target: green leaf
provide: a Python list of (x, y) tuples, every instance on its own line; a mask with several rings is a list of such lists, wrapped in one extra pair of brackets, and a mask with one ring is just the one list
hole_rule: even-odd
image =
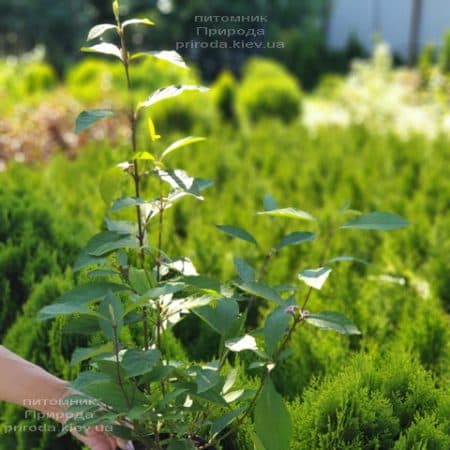
[(65, 315), (77, 313), (83, 314), (83, 313), (87, 314), (91, 313), (89, 305), (95, 301), (107, 295), (110, 291), (115, 292), (125, 291), (129, 289), (127, 286), (119, 284), (103, 281), (93, 281), (77, 287), (60, 297), (56, 303), (44, 307), (39, 313), (39, 319), (44, 320), (61, 315)]
[(89, 53), (95, 53), (109, 55), (114, 56), (123, 61), (122, 52), (116, 45), (109, 43), (104, 42), (90, 47), (83, 47), (82, 46), (81, 51)]
[(222, 380), (218, 371), (206, 368), (201, 369), (197, 370), (195, 379), (197, 386), (197, 393), (200, 394), (205, 392), (213, 388)]
[(212, 423), (211, 428), (211, 435), (216, 436), (228, 426), (241, 414), (245, 411), (246, 407), (241, 407), (236, 409), (229, 413), (225, 414), (221, 416)]
[(346, 335), (357, 335), (361, 334), (355, 325), (346, 317), (340, 313), (336, 312), (324, 312), (320, 313), (314, 314), (309, 314), (305, 319), (308, 323), (319, 328), (326, 330), (333, 330), (339, 333)]
[(295, 245), (297, 245), (301, 243), (311, 241), (315, 239), (316, 235), (315, 233), (309, 232), (294, 232), (284, 237), (276, 247), (277, 250), (279, 250), (286, 246)]
[(204, 141), (207, 138), (201, 137), (196, 137), (190, 136), (179, 140), (175, 142), (165, 149), (160, 158), (161, 161), (166, 157), (176, 150), (191, 144)]
[(134, 267), (130, 267), (128, 273), (128, 278), (131, 286), (139, 295), (143, 295), (153, 287), (150, 283), (149, 279), (153, 279), (153, 274), (146, 273), (145, 269), (138, 269)]
[(85, 130), (98, 121), (105, 118), (114, 115), (113, 111), (104, 109), (98, 109), (96, 110), (84, 111), (80, 113), (76, 120), (75, 133), (78, 134)]
[(209, 291), (213, 291), (220, 294), (220, 282), (214, 278), (200, 275), (201, 276), (184, 276), (181, 281), (191, 286), (193, 286), (203, 290)]
[(171, 439), (168, 444), (167, 450), (195, 450), (196, 448), (192, 442), (193, 441), (191, 441), (187, 439)]
[(225, 341), (225, 347), (234, 352), (240, 352), (245, 350), (258, 351), (256, 340), (253, 336), (247, 334), (245, 336), (232, 339)]
[(265, 383), (259, 398), (256, 403), (254, 415), (255, 431), (265, 450), (285, 450), (289, 449), (292, 436), (292, 424), (290, 416), (284, 401), (280, 394), (277, 393), (270, 378), (268, 378)]
[(377, 230), (394, 230), (402, 228), (410, 224), (400, 216), (398, 215), (386, 212), (374, 212), (362, 215), (348, 222), (340, 227), (344, 229), (354, 229)]
[(117, 336), (119, 336), (123, 323), (124, 308), (120, 299), (115, 295), (111, 292), (109, 292), (99, 305), (98, 312), (101, 316), (99, 319), (99, 324), (106, 337), (111, 340), (115, 340), (113, 329), (116, 325), (117, 332)]
[(256, 213), (259, 215), (264, 215), (274, 217), (280, 217), (296, 219), (311, 221), (316, 221), (316, 218), (310, 214), (304, 211), (293, 208), (283, 208), (285, 209), (280, 209), (264, 211)]
[(139, 152), (135, 153), (132, 157), (132, 160), (141, 160), (154, 161), (155, 159), (154, 155), (149, 152), (145, 151), (141, 151), (143, 152)]
[(122, 210), (126, 208), (133, 207), (146, 204), (146, 203), (143, 199), (134, 197), (123, 197), (121, 198), (116, 200), (113, 204), (111, 208), (111, 212), (117, 212)]
[(194, 309), (193, 312), (205, 322), (214, 330), (221, 335), (224, 336), (233, 324), (236, 318), (239, 314), (239, 307), (236, 301), (232, 299), (218, 299), (215, 303)]
[(277, 202), (270, 194), (266, 194), (263, 198), (263, 206), (265, 211), (269, 211), (276, 210), (277, 208)]
[(277, 291), (271, 287), (262, 283), (254, 281), (250, 282), (243, 282), (245, 281), (236, 283), (234, 284), (242, 290), (256, 297), (260, 297), (278, 304), (279, 305), (284, 305), (285, 301), (281, 298)]
[(189, 85), (184, 86), (171, 86), (159, 89), (149, 96), (147, 100), (138, 104), (137, 109), (146, 108), (155, 104), (161, 101), (173, 98), (187, 91), (192, 91), (205, 92), (209, 90), (208, 88)]
[(291, 316), (285, 312), (285, 306), (281, 306), (283, 307), (276, 308), (267, 318), (265, 322), (263, 331), (265, 340), (266, 352), (269, 356), (273, 356), (277, 349), (282, 338), (287, 332)]
[(253, 244), (258, 245), (256, 240), (249, 232), (242, 228), (241, 227), (224, 225), (216, 225), (216, 228), (228, 235), (228, 236), (240, 239), (249, 242)]
[(139, 24), (143, 25), (152, 26), (156, 24), (148, 18), (138, 19), (134, 18), (136, 19), (131, 19), (127, 20), (122, 23), (122, 28), (124, 28), (130, 25), (135, 25), (135, 24), (139, 25)]
[(111, 353), (113, 350), (113, 346), (112, 342), (108, 342), (108, 343), (93, 347), (87, 348), (76, 348), (72, 355), (71, 364), (74, 365), (86, 360), (100, 355), (107, 354)]
[(127, 350), (122, 359), (121, 366), (126, 373), (127, 377), (133, 377), (141, 375), (150, 372), (161, 359), (161, 355), (160, 351), (156, 349), (144, 350), (135, 349)]
[(312, 288), (320, 290), (323, 286), (332, 270), (331, 268), (324, 266), (326, 267), (321, 267), (317, 269), (308, 269), (301, 272), (298, 274), (299, 279)]
[(101, 36), (107, 31), (112, 29), (116, 29), (117, 30), (116, 26), (112, 24), (100, 24), (95, 26), (89, 31), (87, 39), (88, 41), (91, 40), (95, 39)]
[(197, 199), (202, 200), (201, 191), (212, 185), (211, 184), (213, 183), (207, 180), (199, 179), (189, 176), (185, 171), (176, 169), (176, 170), (167, 171), (163, 170), (155, 170), (155, 174), (163, 181), (169, 184), (174, 190), (179, 191), (183, 191), (187, 193), (196, 197)]
[(329, 263), (342, 262), (357, 262), (365, 265), (369, 265), (369, 263), (367, 260), (360, 258), (352, 256), (351, 256), (341, 255), (343, 256), (338, 256), (333, 258), (328, 261)]
[(168, 51), (164, 50), (162, 51), (140, 52), (132, 55), (131, 60), (137, 59), (143, 57), (151, 57), (168, 62), (184, 69), (188, 69), (188, 67), (183, 59), (180, 54), (175, 51)]
[(255, 279), (255, 270), (245, 261), (239, 258), (235, 257), (234, 259), (234, 263), (235, 269), (241, 279), (245, 282), (253, 282)]
[(92, 256), (102, 256), (115, 250), (125, 248), (138, 248), (139, 244), (138, 240), (135, 236), (109, 231), (104, 231), (94, 236), (88, 243), (85, 249), (86, 253)]

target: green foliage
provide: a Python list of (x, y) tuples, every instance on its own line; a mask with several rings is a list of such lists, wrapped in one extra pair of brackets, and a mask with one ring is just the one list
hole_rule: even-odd
[(290, 405), (294, 420), (295, 444), (292, 448), (310, 448), (314, 449), (337, 448), (393, 448), (400, 437), (399, 448), (417, 448), (400, 446), (406, 440), (402, 436), (410, 436), (409, 441), (418, 444), (421, 439), (431, 439), (426, 434), (426, 428), (433, 424), (436, 430), (441, 430), (434, 442), (438, 445), (443, 443), (442, 430), (447, 429), (449, 425), (448, 417), (443, 414), (424, 421), (419, 419), (439, 410), (444, 403), (448, 409), (448, 398), (444, 392), (435, 388), (434, 381), (415, 361), (411, 361), (407, 354), (400, 352), (377, 357), (359, 356), (354, 358), (350, 365), (335, 376), (328, 376), (322, 383), (317, 383), (305, 392), (302, 401), (296, 400)]
[(277, 118), (286, 123), (289, 123), (299, 116), (301, 109), (301, 91), (295, 79), (280, 66), (276, 63), (268, 60), (253, 59), (248, 63), (244, 71), (244, 76), (241, 84), (238, 89), (236, 96), (236, 106), (239, 118), (244, 125), (255, 123), (264, 118)]

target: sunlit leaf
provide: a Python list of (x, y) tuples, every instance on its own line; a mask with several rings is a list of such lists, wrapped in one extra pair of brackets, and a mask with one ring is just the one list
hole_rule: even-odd
[(165, 149), (160, 158), (162, 160), (170, 154), (176, 150), (191, 144), (203, 141), (206, 139), (203, 137), (194, 137), (190, 136), (185, 138), (184, 138), (177, 141), (172, 144), (167, 148)]
[(144, 25), (151, 26), (155, 25), (155, 23), (149, 19), (147, 18), (140, 19), (136, 18), (135, 19), (131, 19), (127, 20), (122, 23), (122, 28), (124, 28), (130, 25), (136, 25), (134, 24), (140, 25), (138, 24)]
[(173, 98), (187, 91), (207, 92), (209, 88), (190, 85), (186, 85), (184, 86), (171, 86), (159, 89), (155, 92), (149, 96), (147, 100), (138, 104), (137, 109), (146, 108), (155, 104), (161, 101)]
[(87, 40), (92, 40), (97, 38), (101, 36), (107, 31), (113, 29), (117, 29), (116, 25), (110, 24), (101, 24), (97, 25), (92, 28), (91, 29), (88, 34)]
[(110, 43), (103, 42), (90, 47), (83, 47), (80, 49), (84, 52), (91, 53), (95, 53), (109, 55), (114, 56), (121, 60), (123, 60), (122, 53), (120, 49), (115, 45)]
[(324, 284), (332, 270), (331, 268), (327, 267), (323, 267), (316, 269), (311, 269), (305, 270), (299, 273), (299, 279), (309, 286), (316, 289), (320, 290)]
[(305, 319), (306, 322), (316, 327), (327, 330), (332, 330), (345, 335), (357, 335), (362, 334), (353, 323), (346, 317), (340, 313), (336, 312), (321, 312), (323, 313), (309, 314)]
[(257, 351), (258, 349), (256, 341), (253, 336), (247, 334), (242, 337), (231, 339), (225, 342), (225, 347), (234, 352), (240, 352), (246, 350)]
[(153, 57), (157, 59), (163, 60), (175, 65), (184, 69), (188, 69), (188, 67), (183, 59), (180, 54), (175, 51), (171, 50), (172, 51), (162, 50), (164, 51), (159, 51), (141, 52), (134, 54), (131, 57), (132, 60), (144, 57)]
[(258, 211), (257, 215), (264, 215), (274, 217), (281, 217), (295, 219), (311, 221), (316, 221), (315, 217), (308, 213), (304, 211), (293, 208), (284, 208), (282, 209), (271, 210), (259, 212)]

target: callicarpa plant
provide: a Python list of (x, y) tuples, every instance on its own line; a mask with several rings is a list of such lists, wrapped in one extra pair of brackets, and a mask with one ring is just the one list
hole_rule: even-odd
[[(137, 148), (137, 128), (146, 111), (157, 103), (189, 91), (206, 91), (202, 86), (170, 86), (159, 89), (142, 102), (134, 101), (132, 70), (135, 59), (147, 57), (161, 59), (186, 69), (183, 59), (174, 51), (129, 53), (126, 28), (138, 25), (154, 25), (149, 19), (121, 20), (118, 0), (112, 2), (115, 24), (99, 24), (89, 31), (88, 41), (115, 34), (117, 44), (103, 41), (82, 50), (116, 57), (121, 61), (129, 91), (128, 117), (131, 137), (129, 159), (108, 171), (101, 182), (101, 190), (110, 207), (104, 230), (90, 239), (76, 261), (74, 271), (82, 271), (83, 283), (40, 311), (42, 321), (65, 315), (73, 332), (88, 336), (86, 341), (96, 345), (74, 350), (72, 362), (84, 368), (70, 384), (66, 429), (75, 428), (81, 430), (101, 424), (114, 435), (134, 441), (136, 449), (178, 450), (218, 448), (224, 440), (232, 438), (243, 423), (252, 420), (254, 425), (253, 439), (255, 448), (267, 450), (288, 450), (291, 438), (291, 420), (283, 399), (274, 386), (272, 372), (282, 359), (289, 357), (289, 343), (301, 325), (308, 325), (348, 335), (360, 334), (355, 325), (340, 312), (312, 312), (310, 302), (313, 291), (322, 288), (336, 262), (358, 259), (351, 256), (338, 256), (328, 260), (327, 252), (333, 235), (343, 229), (391, 230), (403, 227), (408, 223), (395, 214), (380, 212), (363, 214), (343, 208), (341, 214), (353, 214), (353, 219), (330, 230), (310, 214), (295, 208), (279, 208), (270, 196), (265, 197), (264, 208), (258, 215), (310, 224), (313, 231), (296, 231), (285, 236), (263, 255), (259, 271), (243, 259), (235, 258), (236, 279), (225, 284), (199, 273), (190, 259), (181, 257), (172, 259), (162, 248), (167, 210), (187, 196), (202, 200), (202, 191), (212, 184), (208, 181), (192, 177), (182, 170), (169, 167), (172, 153), (204, 138), (187, 137), (171, 144), (162, 152)], [(191, 313), (205, 322), (221, 339), (212, 361), (174, 360), (167, 344), (172, 328)], [(312, 268), (304, 268), (297, 276), (300, 285), (269, 285), (263, 281), (270, 261), (285, 248), (313, 241), (320, 236), (325, 242), (324, 257)], [(110, 110), (83, 111), (76, 121), (76, 131), (81, 132), (99, 120), (120, 113)], [(246, 230), (232, 225), (217, 225), (218, 229), (229, 236), (259, 247), (255, 238)], [(273, 306), (257, 329), (252, 329), (250, 318), (261, 302)], [(257, 369), (253, 386), (242, 386), (239, 370)], [(159, 138), (153, 122), (149, 119), (149, 144)], [(252, 358), (238, 358), (241, 352), (253, 352)]]

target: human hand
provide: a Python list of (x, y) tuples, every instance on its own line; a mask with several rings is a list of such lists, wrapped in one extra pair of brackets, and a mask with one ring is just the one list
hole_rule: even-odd
[(98, 427), (94, 428), (90, 428), (86, 430), (84, 435), (76, 431), (72, 431), (72, 434), (79, 440), (86, 445), (92, 450), (115, 450), (118, 448), (124, 450), (134, 450), (133, 444), (129, 441), (124, 440), (110, 435), (103, 430), (102, 427)]

